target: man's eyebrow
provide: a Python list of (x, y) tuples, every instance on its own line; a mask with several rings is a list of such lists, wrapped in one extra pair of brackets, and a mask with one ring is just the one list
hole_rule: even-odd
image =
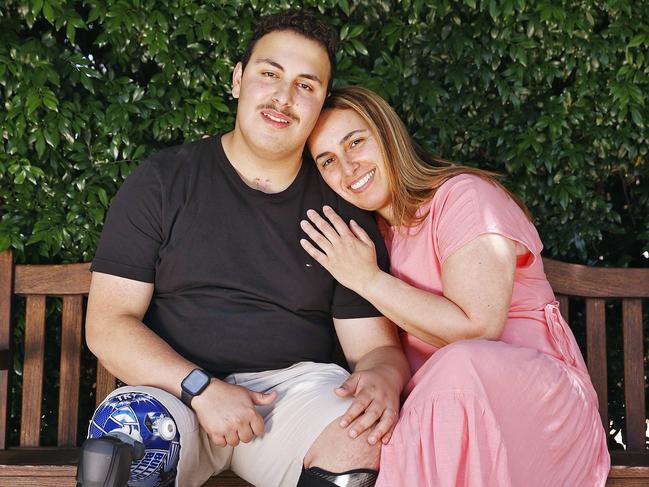
[[(264, 63), (269, 64), (283, 72), (285, 71), (282, 65), (278, 63), (270, 58), (261, 58), (255, 60), (255, 64), (260, 64)], [(317, 75), (313, 74), (306, 73), (298, 74), (298, 77), (305, 78), (311, 80), (320, 84), (321, 85), (323, 84), (321, 80)]]
[[(342, 145), (348, 140), (356, 134), (362, 132), (366, 132), (367, 129), (356, 129), (351, 131), (347, 134), (340, 140), (339, 144)], [(317, 161), (321, 156), (328, 155), (329, 151), (325, 151), (318, 155), (313, 159)]]
[(282, 71), (284, 71), (284, 69), (282, 65), (281, 65), (275, 61), (269, 58), (260, 58), (262, 59), (257, 59), (255, 60), (255, 64), (259, 64), (266, 63), (271, 65)]

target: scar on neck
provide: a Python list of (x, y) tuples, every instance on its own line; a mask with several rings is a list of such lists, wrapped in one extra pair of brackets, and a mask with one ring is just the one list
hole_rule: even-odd
[(268, 189), (271, 182), (270, 179), (264, 179), (257, 177), (253, 179), (253, 184), (255, 188), (259, 190), (264, 191)]

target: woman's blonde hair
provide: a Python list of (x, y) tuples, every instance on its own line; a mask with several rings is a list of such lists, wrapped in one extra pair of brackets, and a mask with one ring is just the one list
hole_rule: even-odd
[(495, 179), (498, 175), (492, 172), (460, 165), (426, 153), (410, 136), (404, 124), (393, 108), (380, 96), (368, 89), (356, 85), (333, 90), (325, 102), (324, 109), (351, 109), (364, 119), (378, 142), (387, 172), (388, 184), (391, 190), (392, 224), (399, 226), (417, 226), (427, 215), (417, 214), (418, 208), (433, 197), (438, 188), (447, 180), (459, 174), (472, 174), (481, 177), (502, 188), (521, 208), (531, 220), (529, 211), (521, 200), (509, 191)]

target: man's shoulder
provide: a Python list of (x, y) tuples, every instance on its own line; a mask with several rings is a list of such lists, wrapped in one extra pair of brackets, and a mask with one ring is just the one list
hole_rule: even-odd
[(159, 167), (160, 169), (171, 168), (188, 164), (196, 164), (207, 158), (213, 159), (218, 153), (217, 149), (218, 136), (213, 136), (161, 149), (148, 157), (145, 161), (150, 165)]

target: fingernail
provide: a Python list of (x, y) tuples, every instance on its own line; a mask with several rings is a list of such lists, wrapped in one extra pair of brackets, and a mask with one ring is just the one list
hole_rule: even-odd
[(368, 440), (371, 445), (372, 443), (372, 445), (376, 443), (376, 438), (372, 436), (370, 436)]
[(349, 423), (345, 420), (341, 420), (340, 422), (340, 426), (344, 428), (348, 426)]
[(331, 207), (327, 205), (325, 205), (324, 207), (323, 205), (323, 210), (326, 211), (327, 211), (331, 210)]
[(357, 431), (352, 429), (349, 433), (352, 438), (356, 438), (358, 434)]

